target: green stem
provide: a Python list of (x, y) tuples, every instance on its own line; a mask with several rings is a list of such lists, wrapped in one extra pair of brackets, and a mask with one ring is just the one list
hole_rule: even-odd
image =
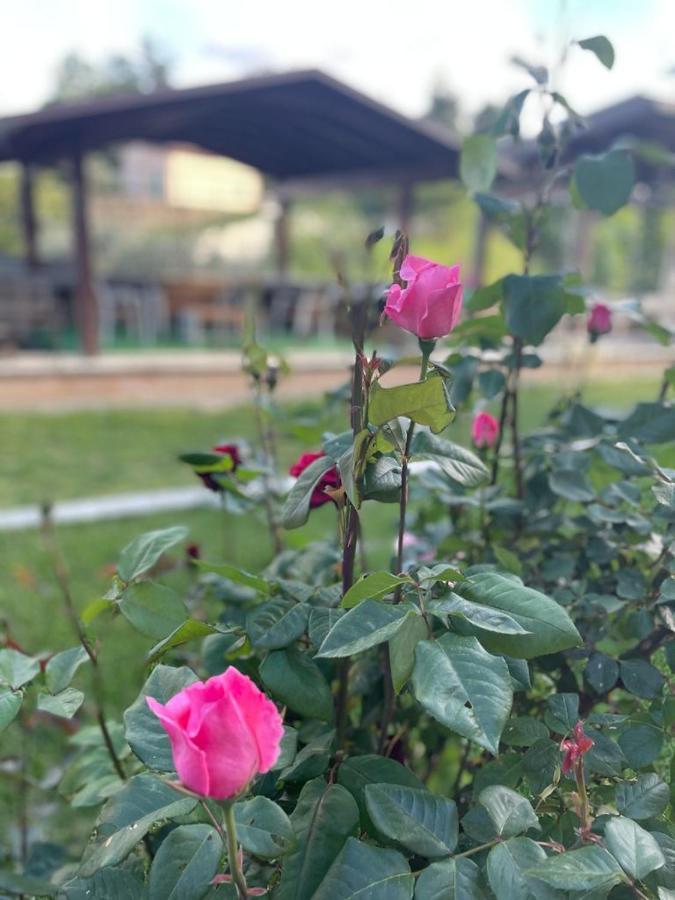
[[(414, 432), (415, 422), (411, 420), (407, 431), (405, 447), (402, 457), (401, 474), (401, 493), (399, 509), (399, 519), (396, 564), (395, 574), (401, 574), (403, 560), (404, 540), (407, 512), (409, 460)], [(387, 735), (394, 713), (396, 695), (393, 685), (391, 664), (388, 643), (383, 649), (384, 707), (377, 753), (382, 754), (387, 743)], [(435, 346), (435, 341), (419, 339), (419, 343), (422, 354), (422, 359), (419, 380), (421, 382), (426, 380), (430, 356)], [(396, 604), (400, 602), (402, 594), (402, 586), (397, 586), (393, 602)]]
[(451, 858), (457, 859), (471, 856), (496, 845), (497, 844), (502, 842), (501, 837), (458, 854), (456, 854)]
[(243, 872), (239, 867), (236, 825), (234, 815), (234, 805), (232, 802), (224, 803), (224, 821), (227, 838), (227, 850), (229, 866), (233, 881), (235, 885), (239, 900), (245, 900), (248, 896), (248, 890)]

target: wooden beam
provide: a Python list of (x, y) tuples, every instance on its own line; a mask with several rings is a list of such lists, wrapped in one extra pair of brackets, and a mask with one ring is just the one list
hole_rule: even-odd
[(275, 265), (278, 277), (284, 278), (288, 273), (290, 258), (290, 225), (289, 221), (291, 205), (291, 199), (287, 193), (281, 193), (277, 196), (278, 210), (275, 222), (274, 231)]
[(20, 187), (20, 208), (21, 226), (24, 244), (24, 256), (26, 267), (30, 270), (36, 269), (39, 265), (38, 240), (38, 225), (35, 212), (34, 197), (34, 169), (30, 164), (24, 163), (21, 168)]
[(80, 150), (76, 150), (72, 158), (72, 217), (74, 248), (75, 276), (75, 322), (82, 350), (86, 355), (93, 355), (98, 352), (99, 346), (97, 301), (93, 281), (93, 271), (91, 259), (89, 223), (88, 219), (86, 174), (83, 156)]

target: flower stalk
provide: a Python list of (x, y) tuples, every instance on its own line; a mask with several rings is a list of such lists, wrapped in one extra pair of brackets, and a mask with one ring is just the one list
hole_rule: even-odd
[(248, 896), (248, 890), (245, 878), (240, 862), (237, 838), (236, 824), (234, 814), (234, 804), (230, 802), (223, 803), (224, 814), (223, 818), (227, 840), (227, 852), (230, 871), (238, 896), (238, 900), (245, 900)]

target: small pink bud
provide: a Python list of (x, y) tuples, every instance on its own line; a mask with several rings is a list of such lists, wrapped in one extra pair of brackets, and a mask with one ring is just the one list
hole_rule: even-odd
[(477, 448), (493, 447), (499, 435), (499, 422), (490, 414), (486, 412), (481, 412), (476, 414), (473, 420), (471, 430), (472, 441)]

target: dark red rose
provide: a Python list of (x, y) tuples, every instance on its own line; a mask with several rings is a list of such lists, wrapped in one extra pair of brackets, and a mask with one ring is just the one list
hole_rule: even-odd
[[(316, 508), (321, 506), (328, 502), (335, 502), (331, 496), (326, 492), (326, 488), (331, 489), (338, 489), (341, 485), (341, 480), (337, 467), (333, 467), (324, 473), (314, 489), (311, 496), (310, 503), (310, 508)], [(325, 456), (325, 452), (311, 452), (303, 453), (294, 464), (290, 467), (289, 472), (292, 476), (297, 477), (312, 463), (316, 460)]]

